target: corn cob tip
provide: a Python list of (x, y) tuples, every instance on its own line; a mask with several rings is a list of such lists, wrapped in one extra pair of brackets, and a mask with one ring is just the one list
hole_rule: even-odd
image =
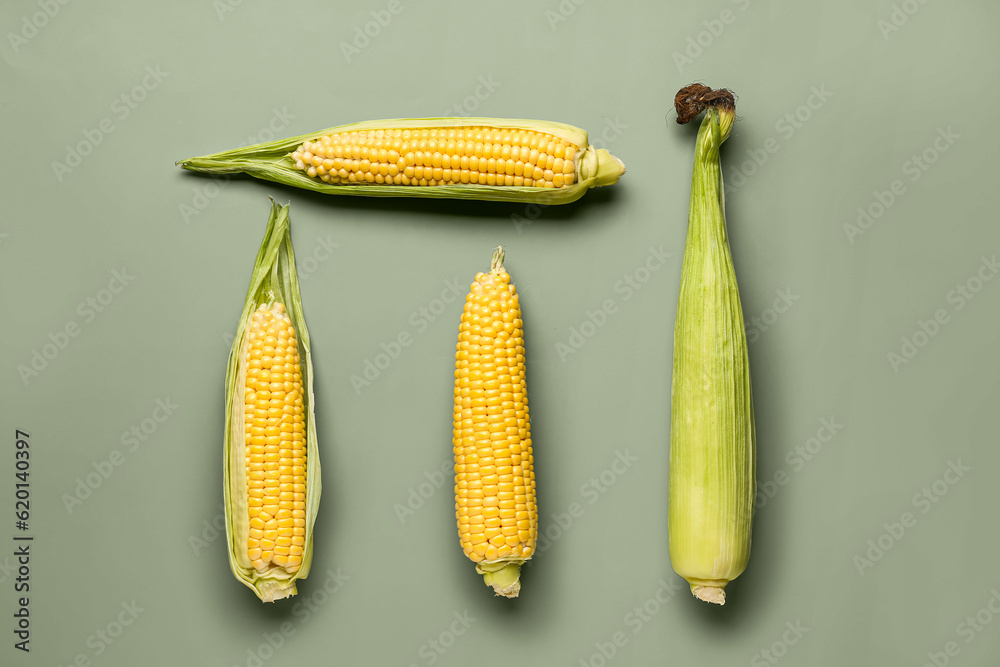
[(615, 184), (626, 171), (626, 168), (622, 160), (612, 154), (605, 149), (597, 149), (598, 165), (598, 171), (596, 175), (596, 186), (603, 186)]
[(711, 603), (721, 605), (725, 605), (725, 593), (723, 587), (713, 586), (707, 586), (691, 584), (691, 590), (693, 595), (700, 600)]
[(674, 104), (677, 115), (677, 124), (685, 124), (696, 118), (705, 108), (713, 108), (718, 109), (720, 113), (735, 114), (735, 97), (732, 92), (724, 88), (716, 90), (702, 84), (695, 83), (680, 89), (676, 95)]
[(483, 575), (486, 585), (492, 586), (496, 596), (501, 596), (509, 598), (517, 598), (520, 590), (519, 574), (521, 562), (502, 562), (493, 566), (500, 569), (492, 570), (484, 569), (483, 563), (477, 566), (477, 571)]
[(615, 184), (626, 171), (624, 163), (618, 158), (605, 149), (596, 149), (590, 148), (584, 154), (580, 167), (581, 177), (585, 180), (594, 179), (593, 183), (595, 187)]
[(491, 261), (491, 273), (496, 274), (502, 273), (505, 270), (503, 264), (505, 256), (505, 252), (502, 246), (497, 246)]

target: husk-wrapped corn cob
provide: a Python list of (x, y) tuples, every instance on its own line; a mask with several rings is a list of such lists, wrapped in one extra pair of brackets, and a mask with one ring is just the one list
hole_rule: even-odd
[(669, 483), (669, 549), (672, 568), (689, 582), (693, 594), (701, 600), (724, 605), (726, 584), (742, 574), (749, 559), (755, 490), (755, 435), (747, 347), (742, 310), (727, 237), (719, 148), (729, 135), (735, 119), (735, 104), (732, 94), (695, 84), (677, 93), (678, 123), (688, 122), (707, 106), (708, 110), (698, 133), (692, 180), (689, 222), (674, 335)]
[(313, 373), (308, 332), (304, 321), (289, 228), (288, 206), (279, 206), (273, 202), (270, 217), (252, 274), (249, 290), (229, 359), (226, 388), (225, 479), (225, 502), (230, 565), (235, 576), (266, 602), (296, 595), (296, 581), (307, 577), (312, 558), (313, 526), (320, 499), (320, 473), (313, 406)]
[(494, 255), (489, 273), (478, 273), (466, 300), (462, 316), (456, 354), (453, 447), (455, 462), (456, 515), (460, 540), (464, 552), (476, 565), (476, 569), (499, 596), (516, 597), (520, 589), (519, 574), (521, 565), (533, 556), (537, 538), (537, 513), (532, 448), (525, 379), (525, 363), (522, 323), (518, 295), (503, 264), (504, 252), (499, 247)]
[(553, 204), (567, 203), (579, 199), (588, 188), (616, 183), (624, 170), (624, 165), (607, 151), (589, 145), (586, 131), (569, 125), (542, 121), (486, 118), (427, 118), (367, 121), (341, 126), (286, 139), (250, 146), (178, 162), (185, 169), (213, 174), (246, 173), (258, 178), (330, 194), (476, 199)]

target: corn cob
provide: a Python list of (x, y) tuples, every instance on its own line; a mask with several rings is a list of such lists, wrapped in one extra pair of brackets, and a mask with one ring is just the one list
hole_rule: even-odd
[(320, 496), (319, 468), (313, 411), (312, 370), (309, 338), (303, 317), (289, 229), (288, 206), (281, 207), (273, 202), (265, 236), (256, 260), (246, 301), (229, 358), (226, 389), (225, 500), (230, 565), (235, 576), (266, 602), (296, 595), (296, 581), (309, 575), (312, 550), (312, 531)]
[(483, 118), (425, 118), (370, 121), (341, 126), (283, 140), (260, 144), (178, 162), (184, 169), (215, 174), (243, 172), (262, 179), (331, 194), (477, 199), (553, 204), (569, 203), (581, 197), (588, 188), (616, 183), (624, 170), (624, 164), (606, 150), (590, 146), (585, 130), (559, 123), (539, 121)]
[(466, 556), (476, 563), (477, 571), (499, 596), (516, 597), (520, 591), (519, 573), (521, 565), (533, 555), (537, 537), (537, 510), (525, 378), (525, 362), (521, 315), (518, 296), (503, 265), (504, 251), (499, 247), (493, 257), (490, 273), (478, 273), (466, 300), (462, 316), (456, 354), (453, 447), (455, 463), (456, 514), (460, 543)]
[(698, 133), (692, 181), (689, 222), (674, 335), (668, 512), (670, 560), (675, 571), (689, 582), (693, 594), (701, 600), (724, 605), (726, 585), (744, 571), (749, 558), (755, 485), (755, 438), (747, 346), (739, 294), (727, 238), (719, 150), (730, 133), (735, 117), (734, 98), (728, 91), (714, 91), (696, 84), (681, 90), (677, 96), (678, 122), (688, 122), (708, 105), (707, 113)]

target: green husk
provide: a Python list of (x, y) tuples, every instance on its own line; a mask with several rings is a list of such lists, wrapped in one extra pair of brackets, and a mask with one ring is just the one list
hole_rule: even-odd
[[(368, 121), (339, 126), (290, 138), (263, 143), (179, 161), (178, 165), (192, 171), (211, 174), (245, 173), (256, 178), (323, 193), (374, 197), (391, 196), (488, 200), (532, 203), (549, 205), (568, 203), (580, 198), (588, 188), (614, 184), (625, 171), (623, 163), (607, 151), (589, 145), (586, 131), (566, 124), (535, 120), (478, 118), (417, 118)], [(573, 185), (556, 188), (475, 185), (413, 186), (377, 184), (341, 185), (328, 184), (297, 169), (289, 155), (305, 141), (340, 132), (373, 129), (401, 129), (421, 127), (455, 127), (460, 126), (487, 126), (499, 128), (528, 128), (549, 133), (572, 142), (580, 147), (578, 178)]]
[[(229, 357), (226, 384), (226, 420), (224, 461), (226, 522), (230, 566), (236, 578), (253, 590), (262, 601), (269, 602), (296, 595), (296, 581), (307, 577), (311, 563), (313, 544), (313, 527), (320, 500), (320, 468), (315, 427), (312, 362), (309, 336), (303, 314), (290, 234), (288, 205), (280, 206), (272, 200), (270, 215), (264, 237), (255, 262), (244, 307)], [(259, 574), (251, 565), (246, 555), (249, 526), (245, 461), (244, 456), (245, 438), (242, 407), (246, 374), (245, 361), (249, 324), (253, 313), (260, 304), (282, 303), (296, 331), (302, 368), (303, 402), (307, 443), (306, 458), (306, 518), (303, 560), (297, 572), (291, 575), (278, 566)]]
[(727, 237), (719, 149), (731, 131), (735, 118), (735, 107), (729, 103), (709, 108), (698, 133), (692, 180), (689, 218), (674, 336), (668, 515), (670, 560), (675, 571), (689, 582), (693, 595), (706, 601), (724, 605), (726, 584), (742, 574), (749, 559), (755, 487), (755, 437), (747, 345), (740, 299)]
[(508, 558), (491, 561), (481, 561), (476, 567), (477, 573), (482, 574), (486, 585), (493, 587), (495, 595), (510, 598), (518, 597), (520, 589), (519, 577), (520, 573), (520, 568), (527, 559), (519, 558)]

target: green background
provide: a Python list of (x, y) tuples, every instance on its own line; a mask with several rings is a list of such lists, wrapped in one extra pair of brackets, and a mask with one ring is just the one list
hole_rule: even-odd
[[(16, 1), (1, 6), (4, 213), (0, 219), (0, 306), (5, 314), (0, 402), (0, 602), (3, 664), (403, 665), (538, 664), (798, 665), (907, 664), (993, 665), (1000, 646), (1000, 570), (996, 521), (998, 311), (996, 188), (997, 6), (989, 2), (876, 2), (528, 3), (266, 3), (253, 0), (153, 3)], [(671, 108), (674, 92), (692, 80), (737, 91), (739, 120), (723, 152), (731, 244), (748, 324), (762, 490), (749, 568), (730, 588), (726, 607), (708, 607), (682, 590), (667, 557), (666, 500), (672, 332), (686, 224), (695, 127), (677, 127)], [(268, 211), (267, 195), (289, 202), (306, 315), (313, 340), (323, 488), (312, 570), (297, 600), (265, 607), (229, 573), (221, 526), (223, 391), (227, 355)], [(243, 178), (220, 182), (178, 170), (175, 160), (359, 120), (441, 115), (554, 119), (587, 129), (629, 167), (620, 183), (556, 210), (489, 203), (333, 198)], [(522, 297), (543, 545), (525, 572), (519, 600), (494, 599), (457, 545), (450, 484), (434, 473), (450, 461), (453, 354), (461, 305), (441, 298), (455, 282), (462, 294), (499, 243)], [(31, 433), (31, 653), (14, 650), (14, 432)], [(368, 387), (351, 384), (404, 331), (412, 340)], [(22, 373), (46, 349), (52, 357), (35, 376)], [(670, 254), (653, 272), (644, 270), (652, 251)], [(610, 299), (613, 314), (594, 315)]]

